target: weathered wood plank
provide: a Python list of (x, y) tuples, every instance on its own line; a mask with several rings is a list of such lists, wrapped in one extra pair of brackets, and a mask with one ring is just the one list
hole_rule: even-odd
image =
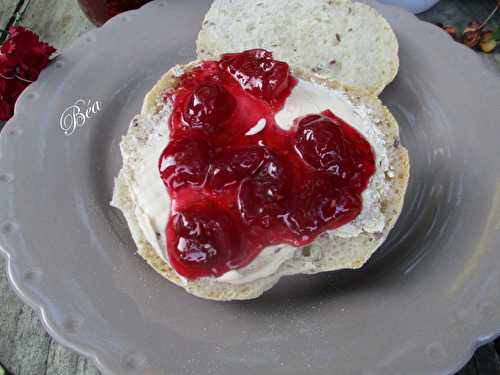
[(28, 306), (22, 303), (11, 290), (7, 280), (4, 260), (0, 258), (0, 362), (7, 370), (14, 375), (30, 374), (37, 375), (98, 375), (99, 372), (90, 360), (60, 345), (46, 333), (36, 313)]
[(33, 1), (24, 18), (23, 25), (29, 28), (39, 34), (41, 39), (53, 45), (58, 49), (62, 49), (69, 44), (80, 35), (94, 27), (85, 17), (78, 5), (76, 0), (45, 0), (41, 1)]
[[(30, 308), (15, 297), (8, 287), (4, 267), (4, 261), (1, 259), (0, 276), (0, 361), (11, 374), (95, 375), (100, 373), (90, 360), (73, 352), (57, 343), (48, 336), (35, 313)], [(41, 39), (50, 43), (59, 49), (63, 49), (78, 36), (94, 27), (84, 16), (75, 0), (45, 0), (33, 2), (27, 11), (22, 24), (39, 34)], [(7, 22), (15, 8), (16, 4), (2, 5), (0, 7), (0, 17)]]
[(5, 262), (0, 258), (0, 362), (10, 370), (12, 371), (15, 364), (12, 360), (16, 349), (15, 344), (15, 340), (17, 329), (17, 322), (22, 309), (23, 304), (21, 302), (14, 294), (11, 290), (8, 284), (5, 269)]
[(498, 355), (495, 350), (495, 345), (492, 343), (483, 346), (479, 348), (476, 352), (474, 356), (464, 368), (457, 375), (500, 375), (500, 363)]
[(473, 359), (476, 363), (477, 373), (483, 375), (500, 375), (500, 362), (498, 354), (497, 354), (493, 343), (480, 347), (475, 354)]
[(5, 271), (5, 263), (2, 258), (0, 266), (0, 361), (8, 370), (14, 374), (45, 374), (47, 354), (51, 339), (43, 328), (36, 313), (28, 306), (22, 303), (14, 294), (11, 290), (8, 284)]
[(18, 0), (4, 0), (5, 4), (0, 5), (0, 28), (5, 28), (10, 18), (13, 14), (15, 10), (18, 3)]
[(98, 375), (100, 373), (91, 362), (90, 360), (58, 344), (52, 340), (49, 350), (47, 362), (46, 375)]
[(471, 359), (462, 370), (458, 373), (455, 375), (478, 375), (476, 366), (474, 359)]
[(30, 308), (26, 305), (23, 305), (17, 323), (17, 330), (15, 338), (15, 350), (11, 359), (14, 365), (12, 373), (17, 374), (41, 374), (45, 373), (46, 367), (47, 354), (51, 339), (41, 326), (38, 315)]

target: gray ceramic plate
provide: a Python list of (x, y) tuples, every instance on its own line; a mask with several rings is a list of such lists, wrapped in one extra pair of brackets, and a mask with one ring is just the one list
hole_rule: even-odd
[[(287, 278), (257, 301), (222, 303), (199, 300), (162, 279), (136, 255), (126, 224), (118, 212), (109, 207), (113, 182), (121, 164), (118, 145), (132, 115), (138, 112), (143, 95), (170, 66), (194, 57), (194, 40), (208, 1), (153, 2), (142, 9), (118, 16), (102, 28), (86, 34), (60, 56), (20, 98), (15, 115), (0, 135), (0, 241), (8, 262), (9, 279), (21, 298), (39, 311), (49, 332), (64, 344), (93, 358), (101, 369), (114, 374), (366, 374), (445, 374), (460, 368), (479, 344), (494, 337), (500, 330), (500, 158), (499, 153), (500, 85), (498, 77), (488, 72), (474, 53), (455, 43), (439, 29), (393, 7), (374, 5), (387, 17), (397, 33), (401, 47), (401, 69), (396, 80), (382, 96), (399, 121), (403, 142), (410, 150), (412, 173), (403, 215), (386, 244), (363, 270)], [(99, 100), (101, 110), (67, 137), (59, 125), (62, 112), (78, 100)]]

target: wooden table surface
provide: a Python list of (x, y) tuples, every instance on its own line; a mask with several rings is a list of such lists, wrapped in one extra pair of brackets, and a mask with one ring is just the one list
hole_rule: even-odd
[[(7, 282), (4, 259), (0, 259), (0, 362), (5, 368), (8, 374), (17, 375), (94, 375), (100, 373), (90, 360), (60, 345), (48, 335), (42, 326), (39, 318), (35, 312), (16, 297)], [(94, 27), (84, 16), (78, 7), (75, 0), (34, 0), (26, 13), (22, 24), (36, 32), (45, 40), (61, 50), (77, 37)], [(483, 20), (494, 7), (495, 0), (442, 0), (439, 4), (431, 10), (421, 15), (422, 19), (432, 22), (440, 22), (462, 28), (471, 19)], [(500, 375), (500, 339), (480, 348), (459, 375)], [(17, 8), (21, 6), (25, 0), (0, 0), (0, 28), (5, 28)], [(485, 68), (496, 70), (500, 75), (500, 46), (496, 54), (484, 56)], [(496, 15), (491, 24), (496, 26), (500, 24), (500, 14)]]

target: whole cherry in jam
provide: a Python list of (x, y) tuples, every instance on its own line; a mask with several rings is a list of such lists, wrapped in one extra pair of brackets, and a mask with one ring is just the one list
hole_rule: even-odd
[(348, 156), (348, 146), (345, 141), (340, 127), (327, 117), (319, 114), (307, 115), (299, 121), (296, 136), (296, 147), (303, 159), (311, 166), (316, 169), (326, 171), (336, 175), (341, 175), (346, 173), (339, 168), (343, 162), (343, 158)]
[(191, 186), (194, 187), (200, 187), (205, 181), (209, 166), (210, 152), (209, 146), (204, 140), (193, 137), (187, 137), (178, 139), (172, 140), (163, 151), (159, 161), (159, 167), (160, 175), (166, 186), (170, 189), (174, 191), (181, 187)]
[(247, 177), (254, 175), (264, 163), (268, 157), (269, 153), (266, 148), (259, 146), (246, 146), (248, 147), (226, 148), (215, 155), (209, 174), (209, 181), (210, 187), (216, 191), (230, 187)]
[(325, 113), (309, 115), (302, 118), (298, 122), (296, 136), (296, 149), (307, 164), (319, 171), (324, 171), (335, 177), (337, 184), (352, 186), (361, 191), (367, 186), (369, 178), (375, 172), (375, 166), (373, 162), (373, 153), (370, 145), (361, 135), (342, 120), (328, 111), (323, 112)]
[(361, 198), (358, 194), (353, 193), (348, 190), (338, 188), (337, 180), (324, 173), (316, 172), (301, 188), (297, 195), (296, 199), (292, 202), (288, 213), (285, 218), (285, 222), (288, 227), (294, 234), (308, 236), (317, 233), (323, 226), (337, 227), (353, 220), (360, 213), (362, 205)]
[[(355, 219), (362, 210), (361, 194), (375, 170), (375, 158), (370, 145), (360, 133), (329, 111), (305, 116), (296, 120), (290, 130), (284, 130), (276, 124), (275, 116), (283, 107), (287, 97), (297, 82), (291, 74), (287, 64), (273, 59), (271, 52), (257, 49), (240, 53), (223, 55), (220, 61), (206, 61), (196, 66), (180, 78), (178, 87), (170, 97), (173, 101), (173, 114), (169, 120), (170, 141), (161, 156), (159, 163), (160, 173), (171, 199), (171, 210), (166, 230), (168, 257), (173, 268), (181, 275), (190, 279), (207, 276), (219, 276), (230, 270), (241, 268), (248, 264), (266, 247), (284, 243), (302, 247), (311, 242), (323, 231), (336, 228)], [(265, 127), (255, 134), (247, 134), (263, 118), (266, 122)]]
[(213, 204), (204, 202), (182, 209), (171, 217), (167, 226), (167, 238), (168, 246), (172, 250), (169, 255), (173, 267), (181, 274), (188, 274), (193, 277), (206, 276), (208, 270), (210, 274), (217, 276), (227, 271), (227, 265), (232, 259), (232, 252), (240, 247), (239, 236), (230, 216), (222, 209)]
[(260, 49), (255, 49), (239, 53), (222, 55), (219, 65), (229, 73), (232, 77), (238, 81), (242, 88), (257, 96), (269, 101), (278, 97), (285, 92), (289, 85), (289, 66), (284, 62), (273, 60), (270, 52)]
[(189, 127), (196, 129), (201, 129), (209, 133), (220, 131), (223, 123), (230, 117), (236, 106), (236, 101), (228, 91), (222, 86), (216, 83), (205, 83), (196, 88), (191, 94), (185, 105), (183, 113), (183, 119)]
[(268, 152), (264, 162), (254, 176), (249, 177), (242, 181), (238, 193), (238, 206), (244, 223), (260, 225), (266, 228), (270, 227), (273, 221), (277, 220), (279, 216), (285, 213), (287, 208), (288, 200), (286, 185), (289, 183), (287, 173), (284, 164), (277, 155)]

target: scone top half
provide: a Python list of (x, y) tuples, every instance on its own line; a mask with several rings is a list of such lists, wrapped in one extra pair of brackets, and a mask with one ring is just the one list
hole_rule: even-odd
[(122, 142), (123, 168), (117, 181), (113, 203), (124, 212), (140, 254), (162, 275), (197, 296), (221, 300), (254, 298), (273, 285), (284, 275), (360, 267), (385, 239), (400, 213), (408, 177), (407, 151), (400, 145), (397, 123), (377, 98), (356, 95), (337, 89), (334, 84), (299, 68), (292, 74), (287, 63), (274, 59), (269, 51), (258, 49), (241, 53), (225, 54), (219, 60), (199, 61), (176, 67), (167, 72), (146, 97), (142, 113), (136, 119)]
[(378, 95), (395, 77), (399, 68), (398, 43), (396, 36), (386, 19), (373, 8), (365, 4), (348, 0), (261, 0), (257, 1), (237, 0), (215, 0), (206, 15), (197, 40), (197, 53), (201, 59), (216, 58), (222, 53), (257, 48), (262, 48), (272, 50), (276, 59), (287, 61), (293, 69), (300, 68), (309, 73), (313, 73), (344, 88), (366, 95)]

